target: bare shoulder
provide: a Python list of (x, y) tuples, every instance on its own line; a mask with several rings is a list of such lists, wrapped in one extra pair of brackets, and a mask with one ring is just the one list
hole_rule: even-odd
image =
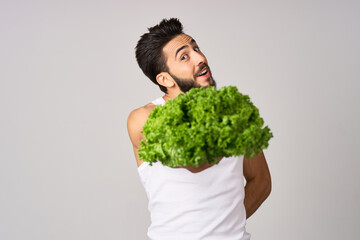
[(156, 106), (155, 104), (151, 103), (149, 103), (130, 112), (130, 113), (127, 120), (127, 126), (129, 135), (133, 145), (139, 148), (139, 144), (142, 138), (142, 133), (141, 135), (142, 128), (148, 118), (149, 115)]
[(143, 129), (143, 126), (148, 118), (149, 115), (156, 106), (155, 104), (151, 103), (145, 105), (130, 112), (127, 122), (127, 127), (129, 136), (132, 143), (135, 156), (138, 168), (143, 162), (143, 161), (139, 159), (138, 150), (140, 147), (141, 149), (140, 143), (143, 138), (144, 140), (144, 137), (142, 133), (141, 133)]
[(156, 106), (156, 105), (152, 103), (149, 103), (141, 107), (135, 109), (130, 112), (129, 117), (130, 120), (134, 120), (140, 117), (141, 118), (147, 118), (148, 116)]
[(138, 126), (140, 123), (141, 127), (140, 125), (141, 128), (146, 121), (149, 115), (156, 106), (155, 104), (151, 103), (149, 103), (130, 112), (127, 123), (129, 128), (129, 124), (131, 128), (132, 127), (140, 127)]

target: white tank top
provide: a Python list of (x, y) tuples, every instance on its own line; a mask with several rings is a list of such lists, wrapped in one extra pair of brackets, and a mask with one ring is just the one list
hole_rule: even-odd
[[(152, 240), (249, 240), (251, 235), (245, 230), (246, 220), (246, 211), (243, 203), (244, 195), (243, 156), (239, 157), (234, 157), (224, 158), (217, 164), (198, 173), (193, 173), (184, 168), (173, 168), (165, 166), (158, 162), (154, 163), (151, 167), (148, 162), (144, 162), (138, 168), (138, 172), (142, 183), (144, 187), (149, 201), (148, 206), (151, 218), (151, 224), (148, 230), (148, 237)], [(157, 105), (165, 103), (164, 99), (161, 97), (152, 102)]]

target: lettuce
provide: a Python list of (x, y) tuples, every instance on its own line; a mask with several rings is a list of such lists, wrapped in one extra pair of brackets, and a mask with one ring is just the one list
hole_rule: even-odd
[(259, 116), (259, 111), (250, 100), (249, 96), (241, 94), (235, 86), (227, 86), (217, 90), (212, 86), (205, 88), (194, 88), (190, 90), (185, 94), (179, 94), (175, 99), (169, 100), (162, 106), (158, 104), (152, 111), (143, 127), (143, 133), (145, 138), (140, 142), (139, 157), (141, 160), (149, 162), (150, 165), (155, 162), (159, 161), (164, 165), (171, 167), (182, 166), (193, 166), (197, 167), (204, 163), (218, 163), (218, 157), (243, 156), (246, 152), (246, 158), (250, 158), (259, 154), (261, 150), (267, 148), (269, 140), (273, 137), (268, 126), (262, 127), (264, 123), (263, 119)]

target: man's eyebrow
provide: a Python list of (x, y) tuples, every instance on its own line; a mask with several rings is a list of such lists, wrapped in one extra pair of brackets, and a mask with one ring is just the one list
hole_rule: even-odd
[(177, 55), (181, 50), (182, 50), (189, 47), (187, 46), (189, 45), (185, 45), (176, 50), (175, 59)]
[[(176, 59), (177, 54), (182, 50), (188, 47), (188, 45), (185, 45), (176, 50), (175, 57)], [(191, 45), (197, 42), (193, 39), (191, 39), (190, 43)]]

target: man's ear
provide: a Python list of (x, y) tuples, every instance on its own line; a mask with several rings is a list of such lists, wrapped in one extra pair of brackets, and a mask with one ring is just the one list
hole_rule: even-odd
[(169, 73), (165, 72), (160, 72), (162, 73), (159, 73), (156, 77), (157, 82), (161, 85), (167, 88), (173, 87), (175, 83), (174, 84), (174, 79), (171, 77)]

